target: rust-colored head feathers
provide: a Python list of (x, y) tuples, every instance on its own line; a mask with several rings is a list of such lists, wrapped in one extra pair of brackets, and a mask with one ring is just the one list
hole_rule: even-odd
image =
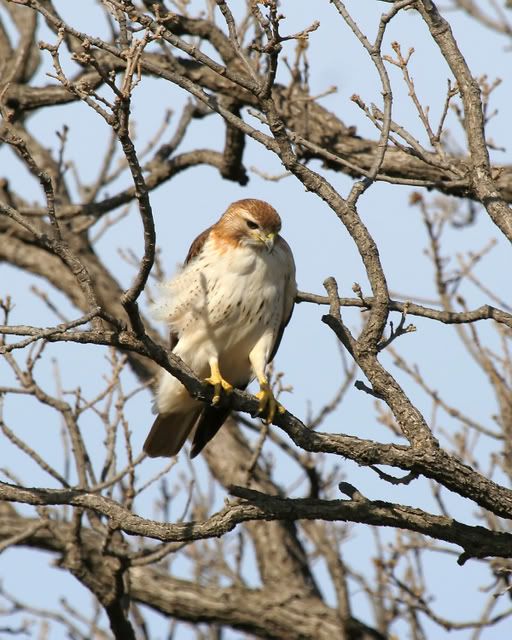
[(274, 208), (264, 201), (255, 199), (244, 199), (232, 203), (220, 219), (214, 226), (212, 230), (215, 236), (230, 244), (243, 245), (264, 246), (271, 252), (276, 237), (281, 229), (281, 221), (280, 217)]
[(279, 232), (281, 228), (281, 219), (277, 212), (271, 205), (264, 201), (256, 199), (242, 199), (231, 204), (223, 216), (223, 218), (227, 218), (231, 216), (238, 216), (250, 218), (259, 223), (261, 227), (275, 232)]

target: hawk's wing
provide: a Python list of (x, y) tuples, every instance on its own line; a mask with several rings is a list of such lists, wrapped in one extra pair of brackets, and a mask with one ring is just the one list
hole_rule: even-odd
[[(209, 227), (196, 237), (192, 243), (190, 247), (184, 262), (184, 265), (186, 265), (200, 253), (208, 237), (212, 227)], [(171, 332), (169, 336), (169, 347), (172, 352), (177, 345), (179, 338), (177, 332)]]
[(268, 362), (272, 362), (279, 348), (284, 331), (290, 320), (292, 315), (297, 291), (297, 287), (295, 277), (295, 265), (292, 252), (288, 244), (283, 238), (279, 236), (278, 241), (286, 253), (287, 261), (286, 267), (287, 271), (285, 276), (286, 282), (284, 292), (282, 321), (276, 334), (275, 339)]
[(209, 227), (196, 237), (192, 243), (187, 254), (184, 264), (187, 264), (200, 253), (211, 231), (212, 227)]

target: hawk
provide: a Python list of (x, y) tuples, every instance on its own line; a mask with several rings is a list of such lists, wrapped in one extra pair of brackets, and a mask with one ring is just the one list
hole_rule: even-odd
[(281, 220), (274, 208), (266, 202), (255, 199), (243, 199), (231, 204), (218, 221), (199, 235), (192, 244), (181, 271), (162, 287), (162, 295), (152, 308), (155, 318), (167, 322), (171, 331), (171, 348), (196, 374), (214, 387), (212, 403), (208, 405), (191, 397), (184, 386), (167, 371), (162, 370), (155, 399), (156, 418), (144, 445), (144, 450), (150, 457), (173, 456), (179, 452), (189, 435), (194, 431), (190, 456), (195, 457), (214, 436), (229, 415), (229, 407), (219, 406), (222, 393), (230, 393), (233, 388), (244, 389), (255, 376), (260, 384), (258, 413), (269, 424), (277, 411), (285, 411), (274, 398), (266, 373), (266, 367), (274, 358), (291, 315), (297, 290), (293, 255), (286, 241), (280, 236)]

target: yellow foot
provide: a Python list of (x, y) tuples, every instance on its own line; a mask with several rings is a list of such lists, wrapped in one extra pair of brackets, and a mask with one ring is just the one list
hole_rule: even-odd
[(213, 374), (208, 378), (204, 381), (214, 387), (214, 395), (212, 399), (212, 405), (216, 405), (220, 402), (222, 390), (227, 394), (229, 394), (233, 391), (233, 387), (230, 383), (223, 379), (219, 372), (217, 375)]
[(268, 383), (260, 383), (260, 390), (255, 397), (259, 399), (258, 415), (261, 416), (265, 424), (269, 424), (273, 422), (276, 412), (281, 414), (285, 413), (285, 408), (276, 400)]

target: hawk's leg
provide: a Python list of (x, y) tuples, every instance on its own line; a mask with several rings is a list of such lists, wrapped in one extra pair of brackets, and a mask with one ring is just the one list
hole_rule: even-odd
[(259, 405), (257, 414), (262, 417), (266, 424), (270, 424), (274, 419), (276, 412), (280, 413), (284, 413), (285, 409), (278, 403), (272, 391), (265, 373), (266, 366), (268, 362), (274, 339), (272, 332), (266, 332), (257, 343), (249, 354), (249, 358), (254, 372), (260, 385), (260, 391), (255, 395), (259, 401)]
[(264, 376), (259, 379), (260, 387), (260, 391), (254, 396), (259, 400), (258, 415), (263, 416), (262, 418), (265, 424), (269, 424), (273, 422), (276, 412), (282, 414), (285, 412), (285, 408), (277, 401), (268, 382), (267, 378)]
[(210, 377), (205, 379), (205, 382), (213, 386), (214, 388), (214, 395), (212, 401), (212, 405), (216, 405), (220, 402), (221, 392), (231, 393), (233, 389), (232, 385), (221, 376), (217, 358), (212, 358), (210, 361), (210, 365), (211, 373)]

